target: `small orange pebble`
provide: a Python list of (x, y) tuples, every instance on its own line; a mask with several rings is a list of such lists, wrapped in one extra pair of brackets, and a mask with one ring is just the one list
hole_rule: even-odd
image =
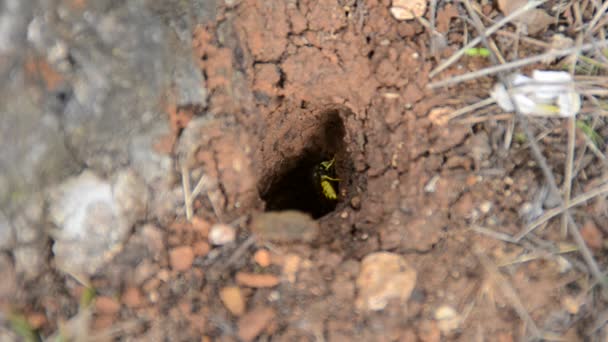
[(194, 216), (191, 221), (193, 230), (198, 231), (202, 238), (207, 238), (211, 227), (211, 224), (206, 220), (200, 217), (196, 216)]
[(41, 313), (35, 312), (27, 315), (27, 320), (30, 325), (33, 329), (38, 329), (42, 327), (43, 325), (47, 323), (47, 320), (45, 315)]
[(259, 274), (244, 272), (238, 272), (235, 277), (237, 283), (244, 286), (248, 287), (257, 288), (267, 288), (276, 286), (280, 283), (280, 279), (274, 275), (268, 274)]
[(468, 186), (472, 186), (478, 183), (478, 176), (476, 175), (471, 175), (466, 178), (466, 183)]
[(122, 295), (121, 301), (128, 307), (131, 308), (135, 308), (141, 306), (142, 303), (144, 299), (142, 295), (140, 290), (136, 287), (130, 287), (126, 289), (126, 290)]
[(192, 247), (188, 246), (182, 246), (172, 249), (169, 253), (169, 258), (170, 264), (172, 269), (180, 272), (188, 270), (191, 268), (194, 258), (194, 253)]
[(261, 249), (257, 251), (256, 251), (253, 258), (256, 263), (262, 267), (268, 267), (271, 263), (271, 257), (269, 252), (265, 249)]
[(106, 296), (98, 296), (95, 301), (95, 308), (98, 313), (112, 315), (116, 313), (120, 310), (120, 303), (113, 298)]
[(197, 256), (206, 256), (209, 252), (211, 248), (208, 242), (204, 241), (198, 241), (200, 242), (196, 242), (193, 246), (194, 254)]
[(65, 82), (65, 78), (58, 72), (45, 60), (41, 58), (34, 57), (30, 57), (26, 60), (25, 67), (26, 72), (30, 78), (39, 79), (43, 80), (48, 90), (53, 91), (59, 88), (59, 86)]
[(246, 302), (241, 290), (238, 286), (229, 286), (221, 289), (219, 293), (221, 299), (224, 305), (232, 314), (236, 316), (240, 316), (244, 314), (246, 307)]

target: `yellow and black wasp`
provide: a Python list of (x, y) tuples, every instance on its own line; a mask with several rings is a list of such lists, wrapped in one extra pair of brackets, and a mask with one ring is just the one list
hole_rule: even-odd
[(337, 185), (336, 183), (340, 182), (340, 179), (336, 177), (335, 164), (335, 157), (328, 161), (323, 161), (314, 167), (312, 174), (314, 184), (317, 191), (321, 198), (327, 201), (336, 201), (338, 198)]

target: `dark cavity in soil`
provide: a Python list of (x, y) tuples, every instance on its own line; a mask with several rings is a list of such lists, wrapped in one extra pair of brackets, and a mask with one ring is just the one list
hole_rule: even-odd
[[(336, 206), (343, 201), (340, 189), (346, 186), (346, 181), (350, 179), (350, 169), (351, 163), (345, 150), (344, 142), (345, 130), (344, 124), (338, 110), (331, 109), (320, 113), (315, 131), (302, 148), (301, 153), (292, 160), (280, 164), (284, 165), (276, 171), (270, 180), (270, 186), (260, 187), (269, 189), (260, 195), (265, 202), (267, 211), (298, 210), (309, 214), (316, 219), (322, 217), (335, 210)], [(335, 157), (332, 177), (340, 178), (341, 182), (330, 182), (338, 196), (337, 200), (329, 200), (322, 192), (319, 180), (314, 171), (322, 162), (330, 160)]]

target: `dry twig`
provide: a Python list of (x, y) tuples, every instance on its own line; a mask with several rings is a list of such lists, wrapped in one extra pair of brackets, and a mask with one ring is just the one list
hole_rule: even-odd
[[(465, 74), (457, 76), (441, 81), (430, 83), (426, 86), (432, 89), (455, 84), (485, 76), (499, 73), (504, 71), (508, 71), (513, 69), (520, 68), (527, 65), (543, 61), (549, 58), (554, 58), (567, 56), (579, 50), (578, 47), (567, 48), (567, 49), (551, 51), (542, 54), (521, 59), (501, 65), (497, 65)], [(580, 47), (580, 53), (591, 50), (597, 47), (608, 47), (608, 40), (603, 40), (599, 42), (585, 44)]]
[(539, 1), (533, 1), (518, 9), (509, 15), (485, 30), (484, 32), (480, 32), (480, 36), (474, 39), (458, 51), (452, 55), (449, 59), (442, 63), (429, 74), (430, 79), (439, 73), (447, 68), (458, 60), (469, 49), (474, 47), (481, 42), (482, 42), (483, 38), (489, 36), (514, 19), (520, 16), (526, 12), (543, 4), (547, 0), (543, 0)]
[[(563, 199), (559, 197), (560, 209), (565, 210), (570, 227), (569, 231), (580, 250), (581, 254), (587, 265), (591, 274), (604, 290), (608, 288), (608, 284), (591, 252), (585, 242), (574, 220), (564, 205)], [(555, 178), (536, 142), (528, 125), (527, 117), (521, 113), (516, 102), (511, 97), (511, 103), (513, 103), (519, 120), (528, 140), (531, 142), (530, 146), (532, 153), (538, 164), (551, 191), (555, 193), (559, 193)], [(468, 0), (463, 0), (469, 14), (473, 19), (477, 29), (485, 46), (488, 48), (489, 44), (484, 33), (484, 27)], [(500, 80), (508, 91), (509, 96), (512, 97), (512, 85), (505, 78), (502, 74), (497, 74)], [(562, 50), (561, 53), (570, 49), (570, 54), (580, 52), (583, 48), (577, 47), (575, 48)], [(494, 55), (489, 55), (495, 65), (497, 61)], [(506, 66), (505, 65), (495, 67), (495, 69)], [(606, 40), (601, 43), (606, 45)], [(594, 47), (597, 44), (589, 44)]]

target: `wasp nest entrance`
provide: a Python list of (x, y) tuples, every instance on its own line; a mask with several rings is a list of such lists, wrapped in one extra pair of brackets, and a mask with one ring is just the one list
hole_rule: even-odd
[(341, 109), (311, 110), (303, 106), (295, 111), (284, 111), (283, 118), (268, 124), (268, 133), (263, 145), (262, 155), (267, 167), (262, 173), (263, 177), (259, 187), (261, 197), (265, 202), (267, 211), (290, 210), (297, 210), (308, 213), (314, 218), (319, 218), (335, 210), (338, 204), (344, 202), (351, 176), (352, 163), (345, 148), (345, 128), (342, 118), (347, 112)]

